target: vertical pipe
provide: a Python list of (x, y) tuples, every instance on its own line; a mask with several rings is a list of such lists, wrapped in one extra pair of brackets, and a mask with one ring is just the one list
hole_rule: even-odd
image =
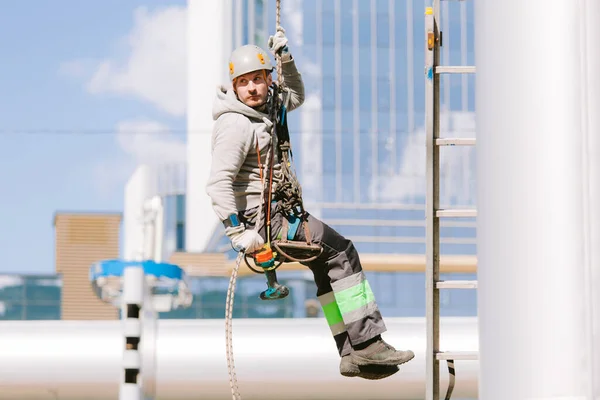
[(545, 0), (505, 0), (475, 2), (476, 79), (478, 200), (478, 304), (480, 344), (480, 397), (487, 400), (506, 399), (590, 399), (590, 348), (588, 338), (589, 304), (584, 277), (587, 257), (584, 222), (589, 216), (585, 214), (584, 179), (588, 167), (583, 163), (585, 134), (582, 113), (586, 100), (582, 98), (581, 64), (584, 52), (594, 48), (593, 41), (585, 48), (581, 47), (580, 22), (582, 1), (554, 0), (551, 7)]
[(354, 180), (354, 203), (361, 203), (361, 181), (360, 132), (360, 116), (361, 112), (360, 105), (360, 68), (359, 22), (359, 11), (358, 0), (353, 0), (352, 32), (353, 54), (353, 164), (354, 168), (353, 172)]
[(228, 84), (227, 63), (233, 43), (232, 25), (232, 0), (210, 1), (198, 1), (188, 0), (187, 15), (188, 20), (187, 27), (187, 109), (187, 151), (186, 214), (186, 252), (201, 252), (205, 250), (215, 230), (220, 224), (216, 215), (213, 211), (211, 199), (206, 193), (206, 184), (210, 175), (212, 129), (214, 122), (212, 116), (212, 106), (216, 95), (217, 85)]
[(244, 27), (243, 21), (244, 17), (243, 12), (243, 0), (234, 0), (235, 4), (235, 29), (236, 34), (235, 41), (235, 46), (236, 48), (243, 45), (243, 38), (244, 34), (243, 25)]
[[(379, 159), (378, 116), (378, 102), (377, 98), (378, 94), (378, 72), (377, 57), (378, 53), (377, 40), (377, 10), (375, 0), (370, 0), (370, 40), (371, 74), (372, 79), (371, 82), (371, 159), (372, 177), (371, 182), (376, 183), (379, 176), (378, 166), (379, 168)], [(376, 201), (380, 201), (378, 197)]]
[(406, 93), (407, 97), (407, 106), (406, 110), (407, 116), (407, 125), (408, 129), (407, 136), (412, 135), (415, 130), (415, 96), (414, 81), (415, 77), (414, 72), (414, 47), (413, 4), (413, 0), (407, 0), (406, 3), (406, 52), (406, 67), (407, 89)]
[(165, 203), (166, 199), (163, 197), (157, 196), (155, 197), (153, 213), (154, 211), (154, 245), (152, 249), (152, 254), (151, 259), (157, 263), (169, 258), (170, 254), (165, 254), (165, 239), (164, 239), (166, 230), (172, 227), (165, 227)]
[(342, 45), (341, 22), (341, 0), (334, 0), (334, 64), (335, 74), (334, 78), (335, 84), (335, 153), (336, 166), (335, 168), (336, 174), (336, 202), (343, 201), (343, 159), (342, 136), (346, 133), (342, 131), (342, 101), (341, 97), (342, 89), (342, 65), (341, 53)]
[(256, 9), (255, 0), (248, 0), (248, 13), (247, 17), (248, 23), (248, 33), (247, 31), (248, 39), (248, 43), (257, 45), (264, 48), (265, 43), (256, 43)]
[[(323, 97), (324, 99), (323, 90), (324, 92), (323, 77), (324, 66), (323, 63), (323, 44), (324, 40), (323, 33), (323, 0), (316, 0), (316, 46), (317, 64), (319, 69), (317, 90), (321, 98), (321, 106), (323, 107)], [(322, 128), (323, 126), (322, 116), (325, 110), (320, 114), (321, 118), (318, 125), (321, 127), (320, 133), (321, 148), (323, 154), (323, 149), (326, 149), (326, 136), (329, 132), (324, 132)], [(323, 177), (320, 177), (320, 193), (324, 193), (321, 197), (324, 201), (329, 198), (329, 197), (324, 194), (328, 192)], [(324, 163), (323, 159), (320, 163)]]
[(439, 8), (440, 0), (433, 0), (433, 8), (427, 8), (425, 18), (425, 57), (426, 123), (426, 210), (425, 214), (426, 220), (426, 347), (426, 400), (438, 400), (440, 388), (439, 381), (439, 362), (434, 356), (439, 350), (439, 292), (436, 288), (436, 283), (439, 279), (439, 220), (435, 213), (439, 206), (439, 147), (435, 144), (435, 140), (439, 134), (439, 76), (434, 71), (439, 62), (440, 52), (439, 47), (436, 43), (439, 37)]
[[(467, 20), (467, 4), (464, 0), (460, 4), (460, 43), (461, 65), (468, 65), (468, 49)], [(461, 79), (461, 112), (468, 112), (468, 86), (468, 74), (462, 74)], [(464, 158), (466, 163), (467, 157)]]
[(397, 143), (398, 145), (396, 114), (396, 88), (397, 84), (396, 75), (396, 51), (395, 32), (396, 28), (395, 19), (395, 1), (391, 0), (388, 4), (388, 12), (389, 28), (388, 32), (389, 42), (389, 66), (388, 68), (390, 89), (389, 112), (390, 119), (388, 139), (391, 154), (388, 163), (389, 164), (388, 175), (393, 177), (397, 169)]
[(587, 5), (582, 17), (582, 25), (584, 29), (587, 57), (585, 86), (587, 90), (586, 96), (587, 106), (587, 112), (584, 116), (587, 122), (588, 141), (587, 146), (588, 151), (590, 215), (588, 219), (590, 226), (590, 237), (589, 242), (591, 250), (589, 268), (590, 266), (591, 310), (592, 319), (591, 323), (592, 345), (591, 353), (593, 357), (592, 371), (593, 381), (593, 391), (594, 399), (600, 398), (600, 207), (600, 160), (600, 122), (600, 81), (600, 47), (594, 44), (600, 35), (600, 3), (596, 0), (585, 0)]
[(123, 351), (123, 380), (120, 387), (119, 400), (141, 400), (143, 396), (142, 384), (143, 380), (141, 373), (142, 365), (140, 351), (140, 346), (142, 326), (141, 321), (141, 311), (143, 306), (145, 281), (144, 269), (140, 266), (134, 267), (126, 267), (123, 272), (122, 281), (122, 323), (125, 349)]

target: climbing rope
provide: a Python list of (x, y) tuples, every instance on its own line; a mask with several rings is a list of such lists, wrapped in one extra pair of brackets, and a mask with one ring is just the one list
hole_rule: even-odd
[(233, 400), (241, 400), (241, 396), (239, 390), (235, 368), (233, 353), (232, 326), (232, 317), (236, 284), (239, 267), (244, 256), (243, 251), (239, 251), (230, 279), (226, 299), (226, 308), (225, 312), (226, 328), (226, 346), (227, 362), (231, 391)]
[[(278, 87), (282, 87), (283, 83), (282, 64), (281, 56), (277, 54), (275, 54), (276, 62), (277, 77)], [(280, 21), (281, 15), (281, 0), (276, 0), (276, 31), (278, 31), (279, 30), (281, 26)]]
[[(245, 257), (245, 251), (239, 251), (236, 261), (231, 274), (226, 299), (226, 308), (225, 312), (226, 328), (226, 352), (229, 377), (231, 392), (233, 400), (242, 400), (238, 385), (233, 354), (233, 336), (232, 322), (234, 301), (236, 284), (239, 268), (242, 261)], [(282, 63), (281, 56), (275, 53), (278, 86), (281, 88), (283, 84)], [(280, 29), (281, 0), (276, 0), (276, 31)], [(256, 220), (255, 229), (258, 229), (260, 220), (262, 216), (260, 211)], [(271, 155), (273, 146), (269, 146), (267, 157), (267, 161)], [(263, 205), (264, 207), (265, 196), (263, 196)], [(263, 207), (259, 207), (262, 212)]]

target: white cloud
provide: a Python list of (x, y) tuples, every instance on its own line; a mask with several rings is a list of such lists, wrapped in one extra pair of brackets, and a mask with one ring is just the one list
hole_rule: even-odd
[(154, 121), (142, 119), (123, 121), (117, 125), (117, 132), (115, 138), (117, 144), (123, 152), (119, 157), (103, 161), (94, 167), (94, 176), (97, 189), (102, 194), (107, 194), (117, 190), (121, 190), (138, 165), (145, 164), (151, 166), (155, 166), (167, 164), (180, 164), (186, 161), (186, 145), (183, 139), (175, 135), (164, 125)]
[(169, 131), (167, 127), (157, 122), (153, 121), (140, 119), (140, 120), (123, 121), (117, 125), (117, 141), (123, 151), (137, 164), (173, 163), (185, 160), (186, 154), (185, 143)]
[[(128, 57), (121, 59), (117, 57), (105, 59), (95, 65), (93, 74), (87, 85), (87, 89), (93, 94), (112, 93), (132, 96), (152, 104), (161, 110), (175, 116), (184, 116), (186, 111), (187, 52), (186, 41), (187, 24), (186, 8), (172, 6), (151, 11), (144, 7), (137, 8), (134, 13), (134, 25), (131, 31), (123, 40), (127, 49)], [(88, 61), (75, 60), (64, 64), (60, 70), (69, 73), (80, 74), (88, 69), (83, 67)]]
[[(370, 193), (373, 201), (395, 202), (406, 202), (411, 203), (426, 196), (426, 183), (425, 170), (426, 164), (425, 143), (426, 137), (424, 127), (408, 135), (401, 158), (402, 162), (396, 175), (381, 177), (371, 186)], [(475, 152), (473, 146), (467, 147), (444, 147), (440, 149), (440, 202), (444, 205), (474, 205), (476, 190), (474, 183)], [(471, 112), (441, 112), (440, 119), (440, 129), (442, 137), (475, 137), (475, 114)]]
[[(79, 79), (85, 81), (87, 90), (93, 95), (116, 94), (141, 100), (172, 116), (181, 117), (186, 114), (187, 98), (187, 11), (185, 7), (170, 6), (151, 10), (145, 7), (138, 7), (133, 13), (133, 25), (129, 33), (117, 42), (117, 50), (111, 55), (101, 60), (85, 59), (78, 59), (65, 62), (60, 66), (59, 74)], [(93, 170), (94, 182), (100, 194), (110, 194), (122, 190), (123, 186), (138, 165), (145, 164), (153, 166), (165, 164), (179, 164), (185, 161), (186, 149), (184, 140), (172, 134), (167, 127), (158, 122), (144, 119), (121, 121), (116, 128), (115, 143), (122, 152), (118, 155), (95, 164)]]

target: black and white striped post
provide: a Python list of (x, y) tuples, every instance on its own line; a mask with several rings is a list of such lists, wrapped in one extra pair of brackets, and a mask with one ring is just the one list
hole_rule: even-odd
[[(177, 265), (150, 260), (138, 261), (127, 261), (112, 259), (95, 262), (90, 269), (90, 281), (94, 291), (100, 299), (121, 308), (122, 340), (122, 354), (121, 377), (119, 389), (119, 400), (153, 400), (156, 395), (156, 367), (155, 363), (158, 313), (189, 307), (192, 303), (193, 297), (187, 283), (185, 271)], [(168, 292), (164, 294), (154, 293), (154, 286), (160, 286)]]
[(119, 400), (142, 400), (144, 396), (143, 392), (142, 363), (142, 355), (140, 350), (140, 346), (142, 338), (142, 310), (144, 306), (144, 301), (146, 297), (146, 280), (144, 270), (142, 266), (133, 265), (125, 268), (122, 277), (122, 316), (124, 344), (122, 365), (123, 369)]

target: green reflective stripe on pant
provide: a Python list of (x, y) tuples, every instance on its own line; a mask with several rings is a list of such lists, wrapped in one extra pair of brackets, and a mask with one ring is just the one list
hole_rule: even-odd
[(320, 302), (326, 319), (331, 331), (334, 336), (347, 331), (340, 311), (338, 306), (333, 291), (325, 294), (318, 297)]
[(375, 300), (374, 294), (363, 272), (362, 271), (335, 282), (332, 284), (335, 294), (336, 301), (344, 321), (347, 324), (356, 321), (369, 315), (378, 310)]

